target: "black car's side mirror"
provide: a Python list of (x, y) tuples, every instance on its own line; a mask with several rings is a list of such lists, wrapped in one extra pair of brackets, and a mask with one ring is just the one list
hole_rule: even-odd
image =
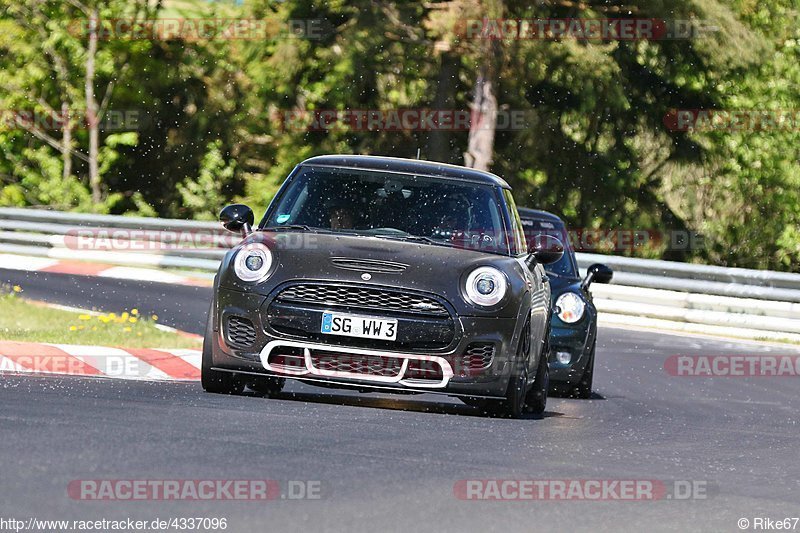
[(596, 263), (588, 267), (586, 276), (581, 284), (581, 288), (587, 289), (592, 282), (603, 283), (609, 283), (613, 277), (613, 273), (612, 269), (602, 264)]
[(546, 264), (550, 264), (560, 260), (564, 253), (564, 247), (560, 240), (550, 235), (539, 235), (531, 240), (531, 252), (526, 262), (530, 266), (536, 263)]
[(233, 204), (226, 207), (220, 212), (219, 219), (223, 226), (228, 230), (234, 232), (244, 232), (246, 235), (252, 231), (252, 227), (255, 221), (254, 214), (251, 208), (242, 204)]

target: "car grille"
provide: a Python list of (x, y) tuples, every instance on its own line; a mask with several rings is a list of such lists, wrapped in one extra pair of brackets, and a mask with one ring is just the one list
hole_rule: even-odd
[(347, 286), (338, 286), (322, 284), (298, 284), (289, 287), (280, 292), (276, 298), (277, 301), (318, 305), (332, 307), (351, 307), (360, 310), (375, 310), (410, 313), (421, 315), (443, 317), (450, 316), (444, 304), (430, 297), (387, 290)]
[(461, 358), (462, 369), (467, 370), (481, 370), (489, 367), (492, 363), (495, 351), (495, 345), (491, 343), (471, 343), (467, 348)]
[(311, 350), (311, 361), (314, 367), (322, 371), (341, 372), (355, 374), (388, 377), (396, 376), (401, 372), (403, 359), (354, 354), (342, 354), (330, 352)]
[(233, 344), (244, 347), (250, 347), (256, 342), (256, 331), (253, 323), (249, 319), (237, 316), (230, 316), (227, 322), (227, 339)]
[(403, 386), (430, 388), (443, 388), (453, 375), (452, 365), (443, 358), (431, 357), (418, 359), (412, 356), (384, 353), (366, 352), (328, 347), (321, 348), (312, 344), (289, 342), (285, 346), (276, 341), (267, 345), (268, 354), (264, 363), (267, 370), (274, 373), (288, 375), (301, 379), (317, 379), (318, 377), (388, 383)]

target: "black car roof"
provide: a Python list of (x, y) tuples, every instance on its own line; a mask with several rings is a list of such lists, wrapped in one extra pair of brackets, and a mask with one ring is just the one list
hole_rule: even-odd
[(458, 179), (511, 189), (507, 182), (495, 174), (465, 167), (438, 162), (379, 156), (351, 155), (324, 155), (310, 158), (304, 161), (299, 165), (313, 165), (363, 169), (368, 170), (386, 170), (411, 174)]
[(562, 226), (566, 225), (561, 218), (554, 214), (546, 211), (528, 208), (521, 207), (517, 209), (521, 218), (526, 218), (540, 220), (544, 220), (556, 223)]

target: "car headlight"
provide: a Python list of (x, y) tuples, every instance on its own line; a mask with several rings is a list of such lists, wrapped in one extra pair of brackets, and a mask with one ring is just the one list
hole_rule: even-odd
[(475, 305), (486, 307), (495, 305), (502, 301), (507, 291), (507, 281), (505, 275), (498, 269), (491, 267), (479, 267), (472, 271), (466, 279), (465, 293), (468, 301)]
[(243, 281), (248, 282), (255, 282), (262, 281), (268, 277), (273, 260), (272, 252), (265, 245), (258, 243), (254, 243), (243, 246), (237, 253), (234, 259), (233, 265), (236, 276)]
[(562, 322), (569, 323), (575, 323), (581, 319), (585, 310), (585, 304), (582, 298), (575, 293), (571, 292), (566, 292), (559, 297), (556, 301), (557, 315)]

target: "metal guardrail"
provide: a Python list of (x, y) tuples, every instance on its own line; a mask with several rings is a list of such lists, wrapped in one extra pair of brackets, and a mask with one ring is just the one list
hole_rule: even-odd
[(626, 273), (652, 275), (681, 279), (710, 281), (728, 283), (738, 283), (768, 287), (795, 289), (800, 290), (800, 274), (762, 270), (727, 267), (625, 257), (585, 253), (578, 253), (577, 256), (580, 267), (584, 268), (592, 263), (601, 262), (614, 269)]
[[(611, 285), (593, 284), (592, 289), (597, 307), (605, 314), (716, 327), (769, 333), (770, 338), (800, 339), (800, 274), (723, 267), (584, 253), (577, 253), (578, 264), (582, 270), (594, 263), (603, 263), (616, 271)], [(237, 241), (236, 237), (224, 231), (218, 223), (182, 220), (67, 213), (38, 209), (0, 208), (0, 253), (89, 261), (125, 266), (148, 266), (215, 271), (227, 249)], [(130, 238), (130, 245), (124, 251), (75, 248), (75, 238), (78, 233), (88, 229), (118, 239)], [(203, 247), (178, 247), (183, 234), (206, 236)], [(165, 246), (138, 247), (138, 239), (163, 239)]]
[(721, 267), (664, 261), (582, 253), (577, 253), (578, 264), (580, 268), (584, 269), (593, 263), (604, 263), (615, 271), (613, 283), (619, 285), (742, 298), (781, 301), (800, 302), (800, 274)]

